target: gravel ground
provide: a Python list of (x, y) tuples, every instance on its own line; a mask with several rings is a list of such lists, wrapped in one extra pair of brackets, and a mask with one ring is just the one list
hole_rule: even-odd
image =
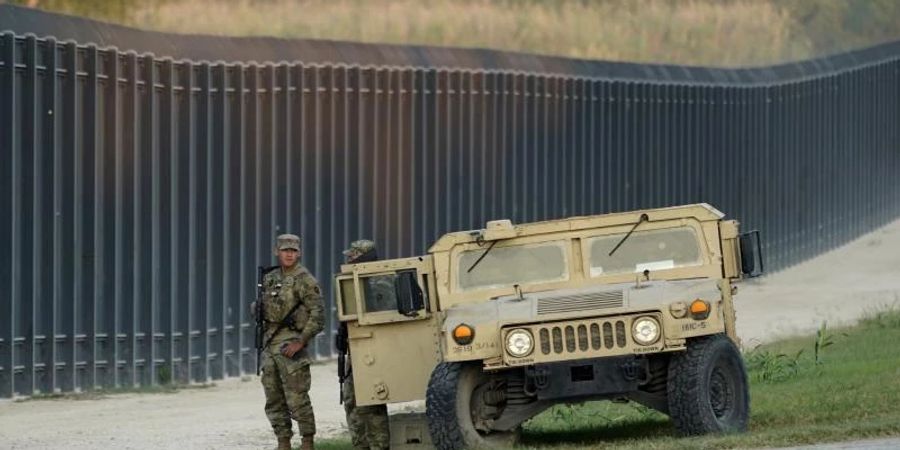
[[(216, 382), (215, 387), (184, 390), (174, 394), (121, 394), (98, 399), (71, 400), (0, 401), (0, 447), (8, 449), (28, 449), (63, 448), (81, 450), (112, 448), (119, 449), (232, 449), (265, 448), (275, 444), (263, 412), (264, 399), (257, 377)], [(829, 326), (851, 323), (869, 310), (893, 304), (900, 304), (900, 221), (896, 221), (841, 248), (780, 273), (742, 283), (736, 302), (739, 333), (746, 347), (787, 335), (811, 332), (827, 319)], [(313, 389), (311, 393), (320, 436), (334, 436), (345, 432), (343, 408), (338, 403), (335, 364), (313, 365)], [(900, 439), (823, 445), (825, 449), (850, 448), (868, 449), (900, 448)]]

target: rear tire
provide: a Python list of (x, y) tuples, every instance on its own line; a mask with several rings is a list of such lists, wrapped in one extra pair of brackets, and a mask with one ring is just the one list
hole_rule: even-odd
[(676, 428), (684, 435), (698, 435), (712, 433), (742, 432), (747, 430), (749, 419), (749, 395), (746, 370), (740, 353), (735, 345), (727, 336), (719, 334), (690, 341), (687, 350), (672, 356), (669, 367), (667, 387), (669, 414)]
[(490, 382), (490, 378), (477, 365), (461, 363), (444, 363), (438, 365), (433, 371), (428, 385), (426, 397), (426, 415), (433, 446), (439, 450), (456, 450), (482, 448), (509, 447), (515, 443), (517, 433), (495, 431), (486, 433), (477, 429), (473, 421), (473, 403), (478, 401), (476, 395), (485, 384)]

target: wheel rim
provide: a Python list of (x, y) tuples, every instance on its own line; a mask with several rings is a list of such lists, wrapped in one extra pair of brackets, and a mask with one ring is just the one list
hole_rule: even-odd
[(710, 375), (709, 387), (710, 385), (709, 396), (710, 406), (716, 419), (721, 422), (727, 422), (735, 408), (736, 399), (735, 396), (736, 390), (732, 375), (723, 365), (719, 364), (714, 367)]

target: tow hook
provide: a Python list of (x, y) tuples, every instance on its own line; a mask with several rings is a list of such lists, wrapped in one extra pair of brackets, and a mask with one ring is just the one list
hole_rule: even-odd
[(645, 381), (648, 379), (648, 371), (647, 364), (645, 359), (633, 359), (622, 363), (620, 367), (622, 371), (624, 378), (630, 381), (636, 380)]
[(525, 368), (526, 379), (525, 390), (526, 394), (535, 395), (537, 391), (542, 390), (548, 387), (550, 382), (550, 370), (548, 367), (540, 366), (530, 366)]

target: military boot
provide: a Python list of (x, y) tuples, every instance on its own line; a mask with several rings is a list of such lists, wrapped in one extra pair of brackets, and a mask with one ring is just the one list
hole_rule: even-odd
[(292, 450), (291, 443), (291, 438), (289, 437), (278, 437), (278, 445), (277, 450)]
[(304, 435), (302, 438), (302, 443), (300, 449), (303, 450), (314, 450), (314, 436), (312, 435)]

